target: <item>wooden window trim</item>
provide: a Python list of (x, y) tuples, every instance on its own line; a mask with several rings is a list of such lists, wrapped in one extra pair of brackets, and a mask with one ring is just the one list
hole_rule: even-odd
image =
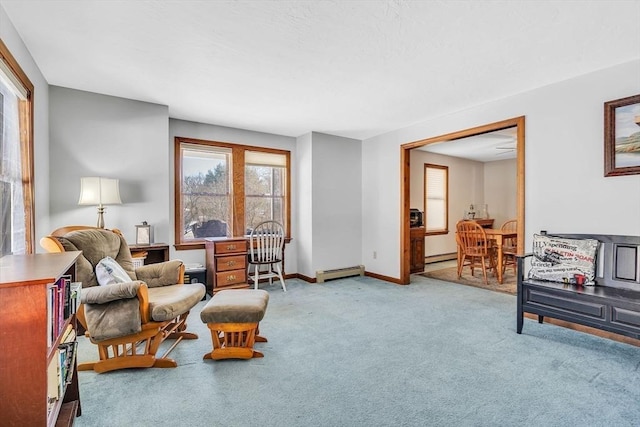
[(187, 242), (181, 242), (182, 222), (181, 180), (182, 174), (182, 167), (180, 150), (181, 144), (185, 143), (213, 147), (230, 148), (232, 152), (231, 174), (232, 178), (232, 218), (233, 228), (232, 232), (234, 237), (244, 237), (245, 225), (244, 217), (245, 201), (244, 181), (245, 151), (257, 151), (285, 155), (286, 159), (285, 194), (285, 242), (291, 241), (291, 172), (290, 151), (256, 146), (182, 137), (174, 137), (174, 249), (179, 250), (204, 249), (204, 238)]
[(22, 180), (24, 199), (25, 231), (25, 247), (27, 255), (35, 252), (35, 223), (34, 168), (34, 135), (33, 131), (34, 103), (34, 86), (10, 52), (8, 48), (0, 38), (0, 59), (4, 61), (26, 90), (26, 99), (19, 102), (21, 158), (22, 174)]
[[(424, 194), (424, 211), (423, 211), (425, 230), (425, 236), (436, 235), (443, 235), (449, 233), (448, 225), (449, 209), (449, 167), (447, 166), (427, 163), (424, 163), (424, 168), (423, 183), (425, 183)], [(445, 229), (432, 230), (430, 232), (427, 228), (427, 211), (426, 182), (427, 170), (428, 168), (445, 170), (445, 213), (444, 211)]]

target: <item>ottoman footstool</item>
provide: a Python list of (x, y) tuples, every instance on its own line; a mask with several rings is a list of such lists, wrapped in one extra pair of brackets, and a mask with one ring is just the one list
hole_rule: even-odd
[(233, 358), (244, 359), (263, 357), (262, 353), (252, 349), (255, 342), (267, 342), (266, 338), (259, 336), (258, 331), (259, 322), (263, 319), (269, 299), (268, 291), (244, 289), (246, 290), (225, 290), (217, 292), (204, 307), (200, 314), (201, 319), (211, 330), (213, 349), (204, 355), (202, 359), (212, 359), (216, 360)]

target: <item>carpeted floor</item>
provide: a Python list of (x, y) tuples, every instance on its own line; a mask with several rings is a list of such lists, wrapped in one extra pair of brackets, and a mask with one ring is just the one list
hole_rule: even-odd
[(512, 270), (505, 271), (502, 284), (499, 283), (493, 273), (488, 273), (488, 284), (485, 285), (481, 269), (475, 269), (475, 275), (471, 277), (471, 272), (469, 268), (465, 267), (459, 280), (457, 277), (457, 267), (448, 268), (420, 273), (420, 275), (429, 278), (450, 282), (502, 292), (515, 295), (516, 293), (516, 277)]
[[(211, 337), (198, 315), (205, 302), (200, 302), (191, 312), (189, 329), (200, 335), (200, 339), (182, 342), (171, 354), (180, 366), (173, 369), (133, 369), (101, 374), (79, 372), (82, 416), (76, 419), (76, 426), (399, 426), (640, 426), (640, 348), (527, 319), (521, 336), (515, 333), (515, 296), (413, 275), (410, 286), (401, 286), (366, 277), (336, 280), (314, 285), (297, 280), (287, 280), (288, 293), (267, 285), (271, 297), (260, 331), (270, 342), (255, 345), (266, 356), (262, 359), (214, 361), (201, 359), (211, 348)], [(82, 336), (79, 345), (79, 360), (91, 360), (98, 354), (94, 346)]]

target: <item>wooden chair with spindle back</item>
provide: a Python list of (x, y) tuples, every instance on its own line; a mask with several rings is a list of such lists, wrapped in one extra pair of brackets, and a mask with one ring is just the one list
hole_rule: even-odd
[[(502, 274), (504, 275), (505, 270), (507, 265), (511, 265), (515, 276), (516, 275), (517, 265), (517, 237), (511, 237), (506, 239), (505, 237), (502, 250), (503, 254), (503, 269)], [(515, 232), (517, 231), (517, 220), (509, 220), (502, 224), (501, 229), (502, 231)]]
[(488, 284), (487, 270), (493, 269), (497, 277), (496, 256), (496, 249), (492, 239), (488, 238), (483, 228), (474, 221), (461, 221), (456, 224), (457, 232), (457, 240), (460, 247), (460, 253), (458, 265), (458, 278), (462, 276), (462, 271), (465, 266), (469, 266), (471, 271), (471, 275), (474, 276), (474, 269), (480, 267), (482, 270), (485, 284)]

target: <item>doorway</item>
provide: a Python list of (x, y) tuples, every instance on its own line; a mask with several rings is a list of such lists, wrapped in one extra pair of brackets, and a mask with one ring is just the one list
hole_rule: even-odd
[(400, 284), (410, 284), (410, 187), (410, 151), (416, 148), (446, 141), (453, 141), (498, 131), (514, 127), (516, 128), (516, 163), (517, 167), (516, 180), (516, 211), (518, 243), (517, 253), (523, 253), (523, 248), (525, 205), (525, 184), (524, 180), (525, 164), (525, 120), (524, 116), (510, 119), (434, 137), (404, 144), (401, 147), (401, 252), (400, 256), (401, 268)]

